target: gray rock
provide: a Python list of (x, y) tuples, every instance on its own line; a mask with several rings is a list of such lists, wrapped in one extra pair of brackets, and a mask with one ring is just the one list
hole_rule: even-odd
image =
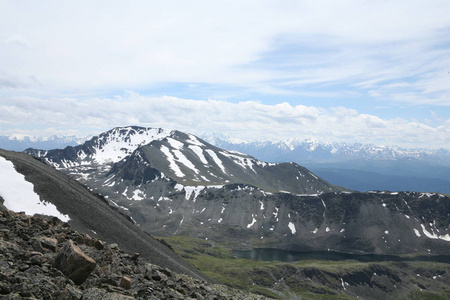
[(37, 236), (39, 237), (35, 237), (31, 238), (33, 247), (36, 251), (45, 251), (45, 249), (47, 249), (55, 253), (58, 249), (58, 243), (57, 239), (43, 236)]
[(112, 292), (107, 292), (103, 290), (96, 288), (91, 288), (83, 292), (82, 300), (131, 300), (136, 298), (128, 296)]
[(87, 255), (77, 246), (76, 246), (72, 240), (69, 240), (67, 244), (63, 247), (56, 257), (54, 262), (54, 266), (61, 271), (68, 277), (76, 284), (82, 284), (89, 276), (96, 266), (96, 262), (92, 258)]

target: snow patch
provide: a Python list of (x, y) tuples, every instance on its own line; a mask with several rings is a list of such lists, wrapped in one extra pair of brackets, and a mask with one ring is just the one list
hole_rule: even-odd
[(317, 176), (310, 172), (309, 174), (315, 178), (317, 181), (319, 178)]
[(186, 140), (186, 142), (196, 146), (206, 146), (198, 140), (194, 135), (189, 134), (189, 139)]
[(214, 161), (219, 167), (222, 171), (223, 173), (227, 174), (224, 166), (222, 162), (215, 152), (214, 151), (210, 149), (206, 149), (206, 152), (212, 157)]
[(205, 190), (205, 186), (185, 186), (184, 188), (185, 192), (185, 196), (186, 200), (190, 200), (192, 194), (194, 194), (193, 201), (194, 202), (195, 202), (197, 197), (204, 188)]
[(26, 181), (25, 176), (18, 172), (16, 170), (12, 162), (9, 161), (2, 157), (0, 157), (0, 196), (2, 196), (4, 200), (4, 206), (9, 209), (18, 212), (24, 211), (28, 215), (40, 214), (58, 217), (58, 218), (67, 223), (70, 219), (68, 215), (64, 215), (60, 213), (55, 205), (46, 201), (41, 201), (38, 195), (34, 191), (34, 185), (30, 182)]
[[(151, 142), (155, 140), (161, 140), (169, 136), (171, 132), (170, 130), (166, 130), (154, 128), (147, 128), (142, 132), (129, 127), (124, 128), (118, 128), (114, 130), (107, 136), (102, 139), (102, 136), (99, 136), (99, 141), (102, 144), (93, 146), (94, 153), (91, 158), (96, 162), (102, 164), (110, 162), (115, 163), (129, 155), (140, 146)], [(65, 168), (70, 162), (65, 162)], [(120, 132), (127, 129), (127, 133)], [(86, 158), (86, 154), (81, 156)]]
[(138, 201), (140, 201), (144, 199), (144, 193), (140, 190), (136, 189), (135, 191), (134, 189), (133, 195), (131, 199)]
[(288, 225), (289, 229), (290, 229), (292, 234), (296, 234), (296, 231), (295, 224), (291, 222), (289, 222)]
[(248, 224), (247, 227), (248, 228), (252, 227), (256, 222), (256, 219), (254, 215), (252, 213), (252, 218), (253, 218), (251, 223)]
[(421, 223), (422, 230), (425, 236), (432, 239), (441, 239), (446, 241), (450, 241), (450, 236), (449, 234), (443, 235), (438, 235), (433, 232), (433, 233), (430, 232), (426, 230), (425, 226), (422, 224)]
[(178, 166), (175, 161), (175, 158), (170, 151), (166, 146), (162, 145), (161, 148), (161, 152), (167, 157), (169, 164), (169, 168), (172, 169), (177, 177), (184, 177), (185, 175)]
[(260, 210), (264, 210), (264, 204), (260, 199), (259, 203), (260, 201)]
[(189, 145), (188, 147), (196, 154), (204, 165), (208, 165), (208, 162), (205, 157), (203, 153), (203, 149), (198, 146), (194, 145)]

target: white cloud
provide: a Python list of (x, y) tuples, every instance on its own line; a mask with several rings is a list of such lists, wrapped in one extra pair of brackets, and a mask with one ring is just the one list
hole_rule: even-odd
[(130, 3), (123, 1), (38, 1), (3, 1), (0, 5), (0, 66), (0, 87), (26, 87), (13, 95), (25, 95), (93, 94), (113, 90), (145, 90), (162, 83), (198, 83), (218, 85), (225, 97), (230, 86), (255, 93), (282, 95), (323, 95), (324, 86), (332, 89), (336, 97), (369, 90), (376, 99), (415, 104), (449, 105), (448, 77), (442, 76), (450, 62), (449, 53), (450, 3), (446, 0), (439, 0), (426, 3), (420, 0), (400, 1), (325, 1), (248, 1), (135, 1)]
[(10, 128), (20, 128), (26, 125), (43, 129), (31, 131), (30, 136), (39, 132), (41, 136), (59, 134), (84, 136), (88, 134), (96, 134), (117, 126), (138, 125), (176, 129), (197, 134), (207, 132), (221, 132), (231, 137), (249, 140), (273, 140), (293, 138), (308, 138), (312, 137), (322, 140), (384, 144), (412, 147), (443, 147), (450, 148), (450, 120), (436, 120), (432, 125), (400, 118), (386, 119), (370, 114), (361, 114), (357, 110), (343, 107), (338, 107), (327, 109), (301, 105), (293, 106), (287, 103), (271, 105), (250, 101), (236, 103), (214, 100), (192, 100), (173, 97), (148, 97), (130, 92), (124, 96), (103, 99), (97, 98), (81, 99), (63, 98), (48, 99), (32, 98), (16, 98), (0, 104), (1, 120), (0, 127), (2, 135), (15, 133), (26, 134), (26, 129), (16, 133)]
[[(79, 1), (0, 1), (0, 129), (5, 134), (37, 134), (67, 133), (82, 136), (122, 125), (137, 124), (175, 128), (195, 133), (202, 131), (221, 131), (235, 137), (262, 139), (299, 137), (418, 146), (449, 147), (450, 121), (444, 117), (450, 108), (450, 1), (438, 0), (425, 3), (421, 0), (399, 1), (348, 0), (336, 1), (192, 1)], [(364, 101), (366, 108), (390, 107), (392, 117), (399, 105), (424, 107), (426, 111), (435, 110), (442, 118), (423, 123), (412, 119), (424, 117), (386, 118), (373, 113), (364, 114), (352, 109)], [(180, 98), (203, 99), (235, 99), (236, 103), (214, 100), (195, 101)], [(138, 91), (143, 95), (130, 93), (122, 97), (104, 96), (120, 94), (127, 90)], [(151, 97), (146, 95), (176, 95), (180, 97)], [(270, 102), (244, 101), (246, 99), (259, 99)], [(310, 105), (293, 105), (303, 100)]]

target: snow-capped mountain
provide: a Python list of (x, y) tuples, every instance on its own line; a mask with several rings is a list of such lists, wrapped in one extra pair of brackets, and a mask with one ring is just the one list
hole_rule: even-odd
[(25, 136), (27, 137), (20, 138), (13, 136), (0, 136), (0, 148), (3, 149), (13, 151), (23, 151), (28, 148), (31, 148), (47, 150), (54, 149), (63, 148), (67, 146), (74, 146), (78, 145), (82, 143), (87, 139), (84, 138), (79, 138), (75, 136), (52, 136), (48, 138), (43, 138), (39, 137), (37, 138), (31, 137)]
[(218, 147), (230, 150), (234, 150), (244, 152), (263, 160), (272, 162), (287, 161), (293, 161), (301, 163), (312, 162), (316, 163), (325, 162), (338, 162), (363, 159), (366, 160), (385, 160), (414, 159), (424, 161), (429, 161), (450, 166), (450, 151), (445, 149), (408, 149), (392, 146), (356, 143), (323, 142), (313, 139), (307, 139), (303, 140), (295, 139), (280, 141), (246, 142), (236, 142), (222, 136), (210, 135), (205, 139)]
[(445, 149), (405, 149), (394, 146), (381, 146), (357, 143), (350, 144), (331, 142), (321, 142), (312, 139), (304, 140), (295, 140), (272, 142), (237, 142), (215, 135), (209, 135), (208, 138), (212, 139), (216, 146), (229, 150), (235, 150), (247, 153), (259, 159), (272, 162), (291, 161), (303, 165), (326, 180), (335, 184), (359, 191), (382, 190), (450, 193), (450, 181), (448, 177), (450, 170), (450, 151)]
[(75, 166), (90, 165), (96, 165), (109, 164), (117, 162), (133, 153), (138, 147), (156, 140), (162, 139), (168, 136), (171, 132), (170, 130), (136, 127), (125, 127), (115, 128), (109, 131), (96, 136), (82, 144), (77, 146), (49, 151), (43, 151), (39, 150), (35, 151), (31, 149), (25, 151), (37, 157), (43, 157), (47, 163), (58, 169), (62, 169)]
[(135, 127), (114, 128), (93, 138), (82, 145), (58, 150), (45, 151), (28, 149), (27, 153), (37, 157), (41, 157), (46, 163), (71, 174), (88, 179), (93, 176), (100, 176), (99, 172), (92, 172), (93, 166), (101, 171), (102, 175), (109, 171), (109, 176), (114, 176), (116, 181), (120, 176), (129, 178), (129, 172), (154, 172), (148, 170), (156, 170), (161, 173), (160, 177), (168, 177), (181, 184), (193, 186), (214, 186), (235, 183), (243, 183), (253, 185), (269, 192), (276, 192), (285, 191), (297, 194), (313, 194), (343, 190), (322, 180), (305, 168), (293, 163), (265, 163), (245, 154), (234, 151), (228, 151), (213, 146), (190, 134), (162, 129)]
[(28, 152), (79, 180), (93, 190), (105, 196), (110, 203), (129, 216), (144, 229), (156, 235), (188, 235), (243, 246), (268, 246), (296, 250), (332, 250), (359, 253), (422, 253), (447, 254), (450, 230), (448, 219), (450, 199), (444, 195), (429, 193), (396, 193), (388, 192), (350, 193), (321, 179), (306, 169), (294, 163), (266, 163), (248, 155), (216, 147), (193, 135), (175, 131), (136, 127), (124, 127), (105, 132), (82, 145), (61, 150), (43, 151), (29, 149)]

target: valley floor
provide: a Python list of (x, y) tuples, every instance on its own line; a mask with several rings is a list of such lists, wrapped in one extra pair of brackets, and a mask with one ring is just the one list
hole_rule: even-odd
[(353, 260), (337, 261), (306, 260), (290, 263), (257, 261), (237, 258), (224, 246), (207, 241), (188, 237), (177, 236), (163, 239), (182, 257), (193, 264), (209, 277), (228, 286), (278, 299), (450, 299), (450, 265), (436, 262), (394, 262), (364, 263)]

